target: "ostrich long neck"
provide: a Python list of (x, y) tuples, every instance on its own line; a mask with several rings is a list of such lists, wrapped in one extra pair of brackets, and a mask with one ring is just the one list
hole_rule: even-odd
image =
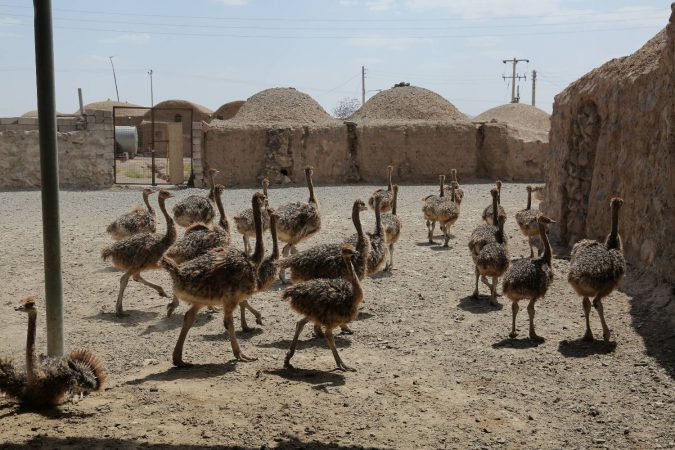
[(451, 201), (454, 202), (456, 201), (455, 184), (454, 182), (451, 182)]
[(379, 236), (383, 236), (384, 234), (383, 228), (381, 220), (381, 202), (379, 197), (378, 197), (375, 204), (375, 216), (376, 220), (375, 231), (374, 235), (375, 234)]
[(164, 217), (166, 222), (167, 228), (164, 240), (170, 244), (174, 243), (176, 239), (176, 230), (175, 225), (173, 220), (166, 210), (165, 202), (165, 198), (160, 197), (159, 202), (160, 209)]
[(528, 189), (527, 204), (527, 205), (526, 209), (529, 210), (531, 209), (531, 195), (532, 197), (531, 189)]
[(539, 223), (539, 232), (543, 242), (544, 246), (544, 251), (543, 258), (546, 263), (551, 267), (552, 255), (552, 251), (550, 243), (546, 231), (546, 225), (543, 223)]
[(221, 196), (220, 194), (219, 194), (215, 196), (216, 205), (218, 209), (220, 217), (219, 222), (220, 225), (223, 230), (229, 233), (229, 224), (227, 220), (227, 218), (225, 214)]
[(255, 249), (251, 259), (257, 268), (262, 262), (264, 255), (263, 230), (262, 228), (261, 207), (258, 198), (254, 198), (252, 206), (255, 229), (256, 239)]
[(318, 205), (318, 203), (315, 197), (314, 190), (311, 173), (307, 173), (306, 176), (308, 187), (308, 188), (310, 195), (309, 199), (309, 203), (314, 203), (312, 204)]
[(144, 202), (149, 213), (154, 216), (155, 215), (155, 211), (151, 205), (150, 205), (148, 197), (149, 195), (148, 193), (144, 192), (143, 195)]
[(276, 215), (271, 214), (270, 217), (270, 230), (272, 238), (273, 247), (271, 256), (273, 260), (279, 260), (279, 251), (277, 233), (277, 219)]
[(362, 300), (363, 292), (362, 287), (360, 281), (355, 270), (350, 256), (343, 257), (349, 272), (349, 280), (351, 283), (353, 290), (353, 298), (358, 301)]
[(34, 381), (36, 377), (35, 368), (35, 344), (37, 311), (31, 311), (28, 315), (28, 325), (26, 345), (26, 374), (29, 382)]
[(359, 207), (356, 203), (353, 207), (352, 216), (352, 221), (357, 233), (357, 237), (360, 244), (365, 238), (360, 220), (360, 212)]
[(440, 197), (444, 197), (444, 177), (441, 177), (439, 178), (440, 182)]
[(214, 173), (211, 171), (209, 171), (208, 175), (210, 188), (208, 198), (209, 200), (213, 201), (215, 196), (215, 194)]
[(263, 192), (263, 194), (267, 200), (268, 196), (268, 188), (267, 184), (264, 179), (262, 185)]
[(388, 191), (392, 191), (393, 188), (392, 183), (392, 174), (393, 168), (391, 167), (389, 167), (388, 172)]
[(619, 207), (613, 206), (612, 211), (611, 231), (606, 240), (608, 250), (609, 249), (616, 249), (620, 246), (619, 242), (618, 233), (618, 223)]
[(497, 225), (498, 223), (498, 204), (497, 195), (493, 195), (493, 208), (492, 212), (493, 220), (493, 225)]
[(394, 188), (394, 192), (392, 204), (392, 215), (397, 215), (397, 202), (398, 192), (398, 188)]
[(500, 204), (501, 204), (501, 184), (498, 184), (497, 187), (497, 203)]

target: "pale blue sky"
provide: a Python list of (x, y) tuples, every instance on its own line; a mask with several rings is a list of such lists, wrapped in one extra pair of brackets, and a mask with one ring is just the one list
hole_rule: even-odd
[[(634, 0), (282, 0), (118, 0), (111, 2), (80, 0), (54, 0), (55, 50), (57, 110), (69, 113), (77, 110), (77, 88), (82, 86), (86, 103), (116, 97), (108, 56), (114, 55), (121, 100), (146, 105), (150, 104), (148, 69), (154, 69), (155, 102), (171, 98), (188, 99), (214, 109), (231, 100), (244, 99), (265, 88), (290, 85), (313, 96), (329, 113), (342, 97), (360, 97), (360, 67), (365, 64), (367, 97), (402, 80), (431, 89), (454, 103), (463, 112), (474, 115), (510, 100), (510, 88), (501, 76), (511, 71), (501, 60), (514, 57), (531, 59), (529, 64), (520, 63), (517, 72), (527, 74), (527, 82), (521, 82), (521, 102), (530, 103), (530, 73), (534, 69), (538, 70), (537, 105), (550, 113), (554, 95), (583, 74), (609, 60), (633, 52), (666, 25), (670, 11), (670, 1)], [(32, 5), (28, 0), (0, 0), (0, 117), (20, 115), (36, 107)]]

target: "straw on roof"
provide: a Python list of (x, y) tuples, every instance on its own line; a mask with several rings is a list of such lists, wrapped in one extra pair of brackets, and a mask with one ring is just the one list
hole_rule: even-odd
[(538, 131), (543, 131), (547, 132), (550, 128), (550, 115), (544, 111), (531, 105), (519, 103), (510, 103), (492, 108), (480, 114), (472, 120), (476, 122), (502, 122), (513, 127), (523, 128)]

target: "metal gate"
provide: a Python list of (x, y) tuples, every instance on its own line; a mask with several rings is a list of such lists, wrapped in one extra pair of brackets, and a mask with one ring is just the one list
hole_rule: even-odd
[(135, 107), (113, 106), (114, 137), (113, 141), (114, 163), (114, 180), (115, 184), (165, 185), (172, 184), (176, 185), (183, 184), (193, 179), (193, 141), (192, 124), (194, 112), (192, 108), (148, 107)]

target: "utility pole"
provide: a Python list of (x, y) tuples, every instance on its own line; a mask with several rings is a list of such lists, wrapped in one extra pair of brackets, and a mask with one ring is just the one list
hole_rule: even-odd
[(64, 354), (63, 296), (61, 258), (61, 246), (59, 204), (59, 184), (57, 130), (55, 103), (54, 62), (52, 16), (51, 0), (34, 0), (34, 30), (39, 137), (43, 242), (47, 337), (47, 348), (48, 356), (58, 357)]
[(532, 74), (532, 98), (531, 100), (532, 106), (535, 106), (536, 92), (536, 87), (537, 71), (533, 69)]
[(154, 107), (154, 103), (153, 86), (153, 71), (151, 68), (148, 73), (150, 78), (151, 99), (151, 107)]
[(113, 74), (115, 84), (117, 100), (119, 103), (119, 95), (117, 82), (116, 77), (115, 70), (113, 62), (113, 57), (115, 56), (109, 56), (110, 61), (111, 63)]
[(361, 72), (362, 90), (362, 107), (365, 102), (365, 68), (363, 65), (361, 68)]
[(529, 59), (518, 59), (514, 57), (513, 59), (509, 60), (503, 60), (504, 64), (508, 63), (512, 63), (512, 76), (508, 77), (503, 75), (503, 79), (512, 79), (512, 94), (511, 103), (517, 103), (516, 96), (516, 80), (521, 79), (526, 79), (526, 76), (516, 75), (516, 67), (518, 62), (528, 62), (529, 64)]

